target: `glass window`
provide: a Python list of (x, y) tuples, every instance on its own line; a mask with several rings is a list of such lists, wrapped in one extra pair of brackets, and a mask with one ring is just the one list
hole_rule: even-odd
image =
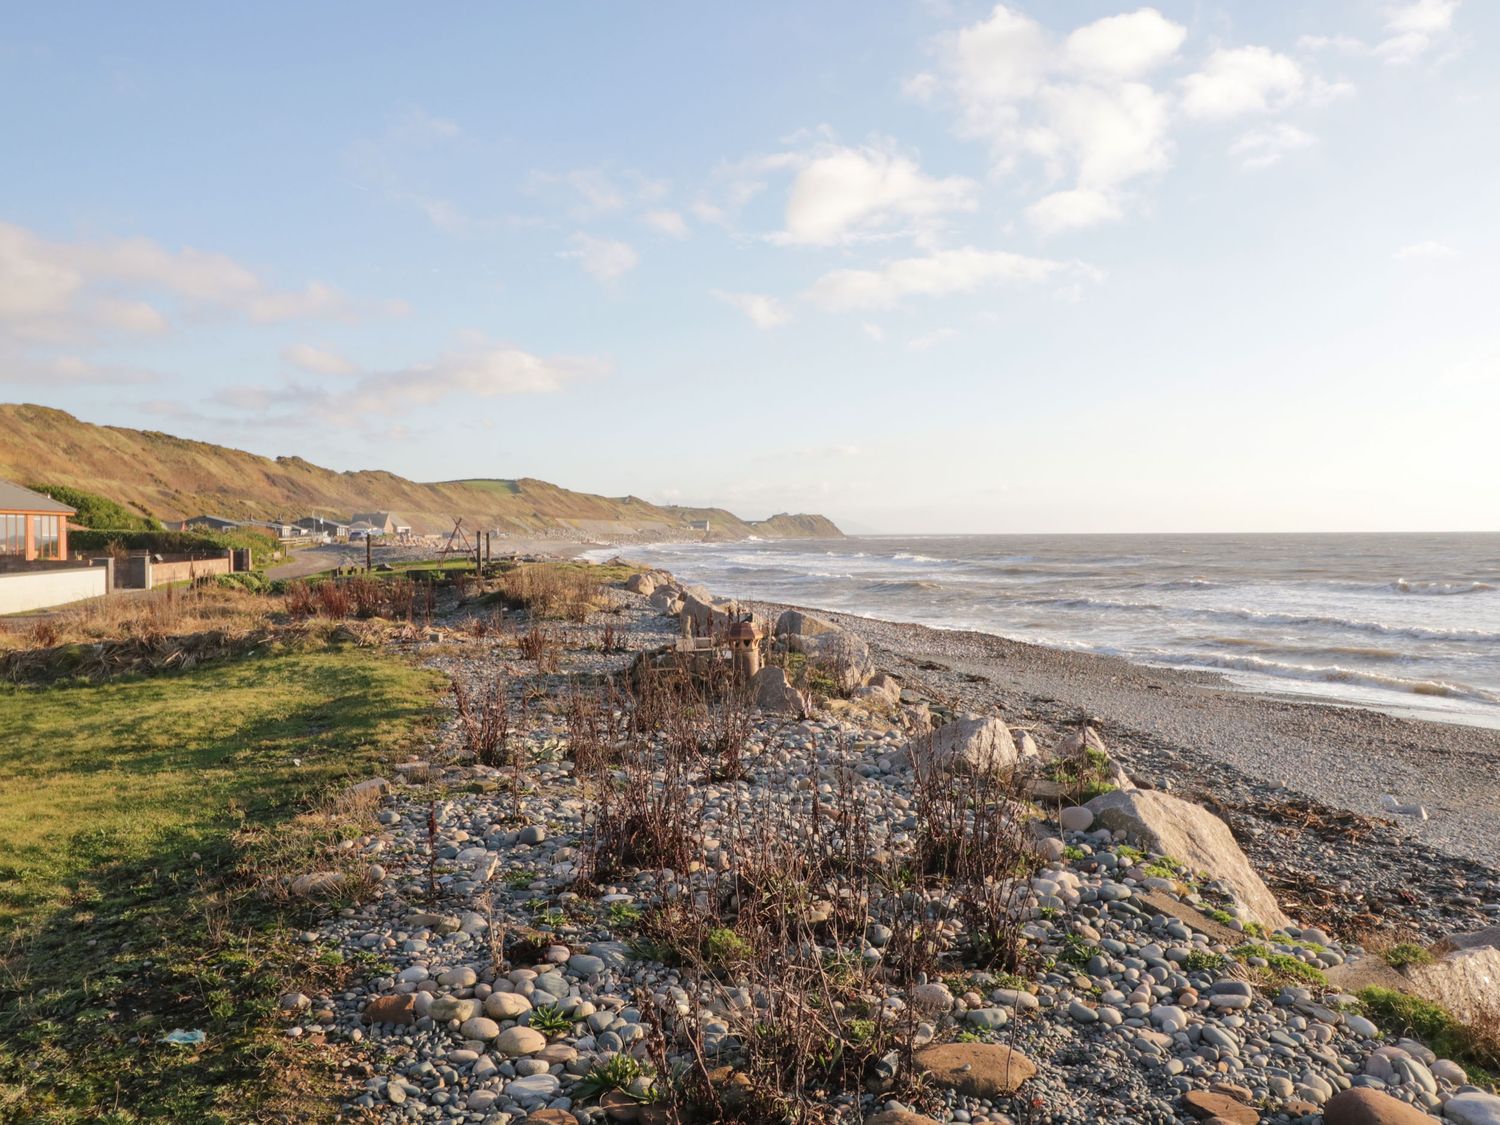
[(0, 514), (0, 554), (11, 555), (24, 555), (25, 545), (25, 517), (12, 514)]
[(59, 539), (58, 516), (34, 516), (34, 543), (36, 559), (54, 559), (58, 557)]

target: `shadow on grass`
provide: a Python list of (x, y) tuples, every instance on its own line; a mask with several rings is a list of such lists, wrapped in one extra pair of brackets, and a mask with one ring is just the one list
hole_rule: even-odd
[[(297, 680), (299, 704), (236, 724), (231, 714), (209, 737), (181, 739), (144, 730), (106, 753), (117, 776), (181, 773), (185, 783), (144, 792), (141, 799), (173, 802), (172, 815), (143, 833), (113, 805), (98, 823), (49, 839), (63, 867), (27, 876), (25, 850), (0, 875), (0, 899), (37, 917), (0, 942), (0, 1122), (72, 1122), (320, 1120), (333, 1112), (330, 1052), (286, 1039), (274, 1012), (281, 992), (338, 988), (349, 970), (321, 951), (297, 941), (294, 926), (307, 921), (252, 894), (244, 869), (257, 858), (238, 853), (233, 840), (239, 827), (281, 824), (335, 786), (367, 773), (382, 755), (405, 743), (432, 710), (431, 679), (412, 669), (360, 664), (316, 667), (295, 665), (228, 670), (230, 678), (256, 695), (290, 676)], [(136, 688), (135, 711), (149, 713), (165, 699), (197, 703), (195, 676), (221, 684), (225, 669), (199, 669), (143, 685), (105, 685), (95, 691)], [(57, 768), (70, 784), (97, 784), (88, 754), (64, 755)], [(160, 1042), (174, 1027), (207, 1032), (203, 1047), (183, 1048)], [(112, 732), (131, 723), (128, 714), (94, 733), (113, 743)], [(230, 695), (208, 692), (223, 705)]]

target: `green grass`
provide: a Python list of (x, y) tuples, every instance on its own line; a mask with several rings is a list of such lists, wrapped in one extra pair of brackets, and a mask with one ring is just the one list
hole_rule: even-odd
[[(418, 734), (439, 696), (437, 676), (370, 649), (292, 652), (208, 665), (181, 674), (66, 688), (0, 690), (0, 941), (0, 1121), (122, 1123), (173, 1117), (184, 1122), (264, 1121), (277, 1109), (298, 1120), (316, 1119), (326, 1108), (318, 1097), (331, 1079), (276, 1030), (275, 997), (288, 987), (335, 986), (368, 968), (291, 940), (297, 923), (251, 892), (246, 866), (261, 858), (236, 842), (236, 831), (281, 824), (334, 785), (363, 777)], [(209, 1039), (199, 1049), (161, 1046), (160, 1036), (175, 1027), (204, 1029)], [(286, 832), (240, 836), (266, 847), (287, 851)]]
[(1434, 959), (1431, 953), (1421, 945), (1410, 942), (1400, 942), (1385, 951), (1384, 958), (1391, 967), (1400, 970), (1409, 966), (1430, 964)]
[(550, 1035), (564, 1034), (572, 1030), (574, 1023), (572, 1017), (564, 1013), (561, 1007), (556, 1004), (538, 1006), (532, 1010), (527, 1019), (527, 1025), (543, 1034)]
[(1267, 967), (1249, 967), (1250, 975), (1260, 984), (1302, 984), (1317, 987), (1326, 987), (1328, 982), (1325, 973), (1289, 954), (1277, 952), (1266, 946), (1254, 943), (1247, 943), (1229, 950), (1229, 956), (1242, 960), (1253, 956), (1266, 960)]
[(1375, 986), (1361, 989), (1357, 995), (1363, 1012), (1387, 1034), (1414, 1037), (1442, 1057), (1450, 1059), (1462, 1065), (1476, 1085), (1493, 1087), (1500, 1083), (1500, 1043), (1493, 1035), (1486, 1039), (1463, 1027), (1442, 1007), (1414, 996)]
[(1221, 972), (1227, 964), (1226, 958), (1222, 955), (1205, 950), (1195, 949), (1189, 951), (1184, 962), (1185, 967), (1190, 971)]

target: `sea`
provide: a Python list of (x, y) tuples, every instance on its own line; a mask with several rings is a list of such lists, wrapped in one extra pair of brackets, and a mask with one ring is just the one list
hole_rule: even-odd
[(974, 630), (1063, 649), (1114, 655), (1151, 666), (1214, 671), (1242, 689), (1361, 706), (1419, 718), (1500, 728), (1500, 533), (1463, 534), (1043, 535), (860, 536), (837, 540), (638, 544), (589, 552), (599, 560), (619, 553), (706, 586), (718, 596), (781, 602), (944, 628)]

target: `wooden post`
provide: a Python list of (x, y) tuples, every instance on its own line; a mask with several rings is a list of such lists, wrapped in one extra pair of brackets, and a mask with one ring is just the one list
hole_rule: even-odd
[(371, 539), (368, 533), (365, 538), (366, 548), (366, 574), (372, 573), (372, 554)]

